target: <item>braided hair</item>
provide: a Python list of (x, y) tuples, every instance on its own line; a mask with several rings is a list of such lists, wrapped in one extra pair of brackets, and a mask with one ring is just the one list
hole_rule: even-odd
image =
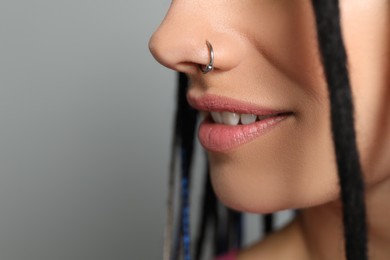
[[(367, 260), (367, 238), (364, 196), (364, 188), (354, 125), (354, 111), (347, 62), (347, 57), (341, 32), (339, 2), (338, 0), (312, 0), (319, 47), (329, 94), (331, 127), (337, 165), (343, 210), (343, 222), (345, 242), (346, 260)], [(188, 80), (184, 74), (178, 73), (177, 107), (173, 139), (167, 213), (167, 220), (164, 250), (164, 260), (177, 260), (182, 254), (185, 260), (190, 260), (193, 254), (195, 260), (201, 259), (205, 246), (207, 232), (212, 233), (212, 246), (214, 255), (224, 253), (232, 249), (241, 247), (243, 234), (243, 217), (242, 213), (229, 209), (219, 202), (211, 186), (210, 179), (207, 166), (206, 172), (200, 219), (196, 236), (194, 243), (195, 247), (192, 255), (190, 246), (191, 242), (189, 216), (190, 207), (189, 203), (190, 191), (192, 158), (194, 153), (194, 139), (197, 121), (197, 112), (190, 107), (186, 100), (186, 94), (188, 87)], [(272, 214), (263, 215), (264, 230), (266, 234), (272, 232), (273, 220)], [(173, 228), (175, 189), (180, 189), (180, 194), (176, 219), (178, 226)], [(180, 154), (180, 188), (176, 188), (175, 165)]]

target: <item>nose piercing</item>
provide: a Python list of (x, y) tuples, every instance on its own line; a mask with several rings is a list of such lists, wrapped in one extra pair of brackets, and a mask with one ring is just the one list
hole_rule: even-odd
[(203, 74), (207, 74), (209, 72), (213, 70), (214, 57), (214, 53), (213, 48), (209, 41), (206, 41), (206, 43), (208, 47), (210, 54), (210, 60), (209, 64), (208, 64), (203, 68), (202, 64), (201, 66), (200, 64), (199, 67)]

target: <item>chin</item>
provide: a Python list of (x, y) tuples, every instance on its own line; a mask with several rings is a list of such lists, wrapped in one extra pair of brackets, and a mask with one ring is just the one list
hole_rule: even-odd
[(293, 166), (276, 163), (272, 169), (265, 167), (259, 170), (251, 168), (243, 162), (234, 162), (228, 158), (217, 156), (210, 156), (210, 171), (213, 188), (217, 196), (222, 203), (228, 207), (243, 212), (264, 214), (282, 210), (291, 209), (301, 209), (316, 206), (337, 200), (339, 196), (339, 188), (337, 175), (336, 171), (332, 172), (327, 171), (330, 169), (317, 170), (317, 173), (324, 178), (315, 178), (315, 176), (309, 167), (307, 172), (292, 172)]

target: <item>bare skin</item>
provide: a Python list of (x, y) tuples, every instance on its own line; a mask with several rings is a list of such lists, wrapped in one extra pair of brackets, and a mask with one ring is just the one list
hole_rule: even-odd
[[(262, 259), (337, 259), (344, 260), (341, 214), (339, 203), (339, 188), (330, 128), (327, 90), (319, 57), (313, 13), (310, 0), (245, 0), (241, 1), (215, 0), (174, 0), (164, 20), (150, 40), (150, 49), (155, 58), (162, 64), (174, 70), (186, 73), (191, 80), (190, 97), (197, 98), (212, 95), (229, 98), (250, 104), (291, 111), (293, 115), (266, 134), (245, 144), (223, 152), (209, 151), (212, 183), (218, 197), (227, 205), (241, 211), (263, 213), (292, 208), (301, 208), (299, 217), (288, 227), (240, 253), (239, 260)], [(389, 221), (390, 175), (390, 51), (390, 0), (342, 0), (341, 7), (343, 34), (349, 59), (349, 66), (355, 107), (357, 139), (366, 186), (367, 213), (369, 222), (369, 241), (370, 259), (389, 259), (390, 229)], [(198, 65), (208, 63), (210, 57), (205, 41), (212, 43), (215, 53), (215, 70), (205, 75), (200, 72)]]

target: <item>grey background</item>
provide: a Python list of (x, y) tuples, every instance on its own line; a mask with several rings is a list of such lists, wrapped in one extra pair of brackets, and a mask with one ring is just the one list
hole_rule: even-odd
[(169, 1), (75, 0), (62, 1), (44, 0), (0, 0), (0, 260), (87, 259), (160, 259), (164, 216), (165, 184), (173, 106), (174, 74), (157, 64), (149, 53), (147, 46), (149, 36), (159, 23), (169, 5)]
[[(175, 74), (156, 63), (147, 49), (148, 39), (163, 17), (170, 3), (166, 0), (92, 0), (71, 0), (65, 1), (43, 0), (0, 0), (0, 260), (12, 260), (161, 259), (166, 190), (174, 96), (174, 84)], [(247, 241), (251, 241), (257, 235), (249, 235)]]

